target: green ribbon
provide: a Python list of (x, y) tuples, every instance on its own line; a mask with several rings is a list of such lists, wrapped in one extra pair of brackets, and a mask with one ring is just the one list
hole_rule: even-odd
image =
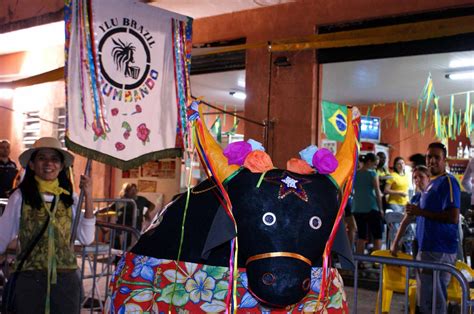
[(259, 188), (260, 188), (260, 186), (264, 178), (267, 171), (266, 171), (262, 173), (260, 177), (258, 182), (257, 183), (256, 187)]
[[(175, 278), (177, 278), (178, 274), (178, 269), (182, 251), (184, 236), (184, 230), (187, 213), (187, 212), (189, 205), (191, 191), (190, 182), (188, 182), (187, 187), (186, 201), (181, 225), (181, 230), (179, 243), (177, 259), (176, 258)], [(176, 285), (173, 285), (173, 288), (168, 309), (168, 312), (171, 313), (171, 311), (173, 304), (173, 300), (176, 290)], [(192, 168), (191, 168), (189, 173), (192, 174)]]
[(449, 118), (448, 127), (448, 137), (452, 139), (454, 139), (453, 133), (454, 133), (453, 129), (454, 115), (454, 95), (451, 95), (450, 100)]
[(462, 117), (462, 111), (460, 108), (459, 111), (458, 121), (457, 130), (457, 135), (460, 135), (461, 131)]
[(57, 284), (57, 263), (55, 251), (55, 230), (57, 222), (55, 215), (56, 213), (59, 197), (60, 196), (55, 196), (55, 203), (48, 208), (43, 199), (43, 203), (45, 208), (50, 217), (50, 221), (48, 225), (48, 252), (47, 261), (48, 265), (47, 274), (47, 292), (45, 306), (45, 314), (50, 314), (50, 306), (51, 284)]

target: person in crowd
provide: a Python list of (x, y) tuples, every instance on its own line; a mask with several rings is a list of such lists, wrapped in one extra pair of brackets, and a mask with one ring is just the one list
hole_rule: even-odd
[(15, 162), (10, 159), (10, 142), (4, 139), (0, 141), (0, 198), (8, 198), (10, 191), (13, 187), (14, 180), (18, 172), (17, 167)]
[(144, 219), (151, 221), (153, 217), (152, 216), (155, 210), (155, 204), (150, 201), (146, 198), (138, 195), (138, 189), (136, 184), (132, 183), (125, 183), (122, 187), (120, 194), (121, 199), (130, 199), (134, 200), (137, 208), (136, 215), (136, 226), (133, 225), (133, 205), (130, 203), (126, 203), (126, 205), (119, 206), (118, 204), (113, 204), (111, 208), (114, 210), (117, 210), (117, 223), (126, 225), (134, 227), (141, 231), (143, 225)]
[[(409, 203), (412, 204), (419, 205), (421, 196), (423, 191), (425, 191), (430, 181), (430, 175), (429, 171), (427, 167), (423, 165), (419, 165), (414, 168), (413, 173), (413, 180), (415, 183), (416, 190), (414, 194)], [(393, 256), (397, 256), (397, 253), (400, 247), (400, 241), (405, 234), (406, 230), (411, 224), (415, 222), (415, 217), (405, 214), (390, 249)], [(415, 251), (417, 250), (417, 245), (415, 245)], [(412, 253), (416, 256), (416, 252)]]
[(387, 209), (387, 201), (386, 197), (385, 192), (386, 181), (392, 178), (392, 177), (386, 165), (385, 166), (387, 157), (385, 153), (383, 152), (379, 152), (377, 153), (378, 161), (376, 170), (379, 180), (380, 188), (383, 194), (382, 199), (382, 203), (384, 211)]
[[(77, 231), (77, 239), (84, 244), (90, 244), (95, 238), (95, 220), (92, 203), (92, 183), (90, 177), (83, 175), (80, 179), (80, 186), (85, 196), (85, 212), (82, 216), (77, 206), (77, 198), (73, 193), (73, 186), (67, 170), (73, 164), (74, 156), (63, 149), (57, 139), (50, 137), (44, 137), (37, 140), (32, 147), (23, 152), (19, 158), (20, 164), (26, 169), (23, 180), (10, 196), (4, 213), (0, 218), (0, 253), (4, 252), (8, 244), (17, 236), (21, 247), (17, 260), (22, 258), (27, 250), (32, 249), (17, 278), (15, 290), (15, 304), (17, 313), (79, 313), (81, 283), (76, 271), (77, 267), (76, 255), (70, 243), (71, 239), (73, 221), (76, 215), (81, 215)], [(30, 244), (37, 242), (34, 247)]]
[[(413, 178), (413, 172), (412, 172), (414, 168), (420, 165), (426, 166), (425, 154), (417, 153), (415, 154), (414, 154), (409, 157), (410, 165), (406, 165), (405, 169), (407, 174), (409, 178)], [(409, 181), (410, 185), (409, 186), (409, 197), (413, 196), (416, 192), (414, 191), (416, 188), (413, 179)]]
[(426, 156), (420, 153), (415, 153), (417, 154), (414, 154), (409, 157), (409, 161), (411, 162), (411, 167), (414, 169), (416, 166), (421, 165), (426, 166)]
[(350, 195), (347, 202), (345, 209), (345, 215), (344, 219), (347, 233), (350, 244), (351, 249), (353, 249), (354, 245), (354, 241), (356, 232), (357, 232), (357, 228), (354, 216), (352, 213), (352, 209), (353, 195)]
[(471, 210), (474, 210), (474, 197), (472, 181), (474, 178), (474, 158), (471, 158), (467, 166), (462, 179), (461, 184), (465, 190), (466, 192), (471, 193)]
[(402, 157), (395, 157), (393, 165), (393, 170), (394, 170), (391, 174), (392, 178), (387, 180), (384, 192), (388, 194), (388, 208), (395, 212), (404, 213), (405, 211), (405, 205), (407, 204), (408, 200), (409, 179), (405, 172), (405, 163)]
[(374, 251), (381, 248), (383, 221), (382, 220), (383, 215), (381, 194), (378, 177), (375, 168), (377, 163), (375, 154), (369, 153), (360, 157), (363, 165), (356, 173), (354, 183), (354, 194), (352, 206), (352, 210), (356, 222), (358, 233), (358, 238), (356, 246), (356, 254), (363, 254), (369, 237), (369, 232), (374, 240)]
[[(428, 145), (426, 160), (431, 176), (431, 181), (422, 193), (418, 204), (407, 204), (406, 209), (406, 214), (416, 217), (416, 236), (418, 244), (418, 251), (416, 259), (422, 261), (448, 263), (454, 265), (459, 241), (458, 225), (460, 212), (460, 187), (455, 177), (446, 172), (446, 158), (447, 154), (446, 147), (441, 143), (435, 142)], [(446, 272), (440, 272), (436, 282), (436, 309), (432, 309), (433, 283), (432, 271), (423, 268), (417, 275), (417, 295), (418, 303), (421, 313), (447, 313), (447, 287), (450, 280), (450, 274)]]
[[(473, 186), (472, 182), (474, 178), (474, 158), (471, 158), (467, 165), (461, 181), (461, 184), (464, 189), (466, 193), (470, 194), (470, 199), (469, 205), (465, 204), (467, 203), (466, 198), (469, 198), (467, 194), (461, 192), (461, 213), (465, 216), (466, 220), (465, 221), (469, 227), (473, 227), (472, 226), (474, 219), (474, 193)], [(471, 236), (466, 237), (466, 246), (472, 248), (466, 252), (471, 258), (471, 261), (474, 261), (474, 248), (473, 241)], [(461, 226), (461, 232), (463, 229)], [(462, 202), (464, 198), (464, 203)], [(469, 231), (468, 229), (465, 231)]]

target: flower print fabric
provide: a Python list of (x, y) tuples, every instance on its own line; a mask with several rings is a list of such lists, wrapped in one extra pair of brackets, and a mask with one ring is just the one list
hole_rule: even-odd
[[(124, 255), (118, 265), (110, 283), (110, 293), (103, 313), (169, 313), (225, 313), (225, 302), (228, 290), (228, 268), (184, 262), (180, 262), (137, 255), (129, 252)], [(270, 309), (260, 305), (248, 290), (248, 281), (245, 269), (239, 269), (239, 276), (237, 282), (237, 291), (238, 313), (296, 313), (311, 312), (332, 314), (337, 313), (349, 313), (345, 294), (342, 279), (336, 269), (331, 268), (329, 272), (330, 280), (327, 297), (323, 300), (318, 301), (322, 270), (315, 266), (312, 270), (311, 288), (309, 293), (298, 303), (282, 309)]]

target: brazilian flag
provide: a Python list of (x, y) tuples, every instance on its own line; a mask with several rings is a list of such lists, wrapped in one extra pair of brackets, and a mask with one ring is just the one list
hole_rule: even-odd
[(347, 108), (346, 106), (333, 103), (326, 101), (322, 101), (323, 123), (323, 131), (329, 140), (343, 141), (345, 137), (347, 130)]

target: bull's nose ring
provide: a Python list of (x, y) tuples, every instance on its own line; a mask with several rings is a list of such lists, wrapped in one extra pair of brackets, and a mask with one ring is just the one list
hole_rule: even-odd
[(273, 284), (276, 280), (276, 278), (274, 274), (268, 272), (262, 275), (262, 281), (265, 285), (269, 285), (269, 286)]

